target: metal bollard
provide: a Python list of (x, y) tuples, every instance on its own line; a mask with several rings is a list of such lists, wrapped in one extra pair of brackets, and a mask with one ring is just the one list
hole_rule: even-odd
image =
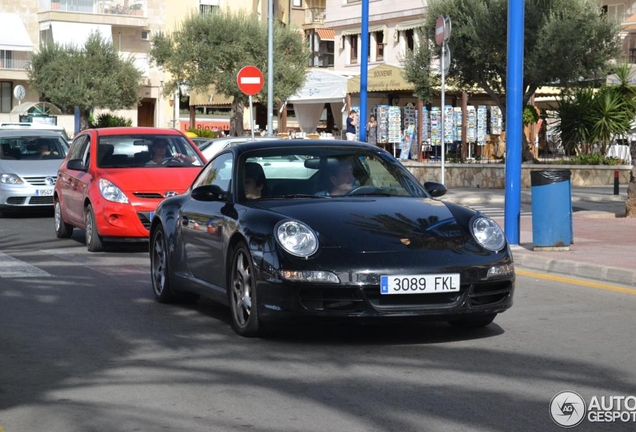
[(619, 195), (619, 172), (620, 171), (616, 170), (614, 172), (614, 195)]

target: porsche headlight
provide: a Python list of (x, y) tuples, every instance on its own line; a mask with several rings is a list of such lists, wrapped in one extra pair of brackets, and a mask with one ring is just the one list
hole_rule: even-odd
[(23, 184), (23, 182), (17, 175), (13, 174), (2, 174), (0, 177), (0, 183), (6, 184), (13, 185)]
[(311, 256), (318, 248), (318, 240), (316, 235), (313, 230), (303, 223), (296, 221), (286, 221), (279, 224), (275, 230), (275, 235), (278, 242), (285, 251), (295, 256), (305, 258)]
[(486, 249), (495, 252), (497, 252), (503, 249), (505, 245), (505, 237), (502, 229), (496, 222), (486, 217), (481, 216), (473, 219), (471, 223), (472, 233), (477, 242)]
[(101, 178), (99, 181), (99, 188), (100, 192), (104, 199), (112, 202), (123, 203), (129, 203), (128, 199), (121, 189), (107, 179)]

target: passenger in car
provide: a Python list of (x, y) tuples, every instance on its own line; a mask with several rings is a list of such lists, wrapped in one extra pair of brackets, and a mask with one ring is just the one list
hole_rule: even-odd
[(247, 199), (258, 199), (262, 197), (264, 192), (266, 189), (266, 179), (264, 171), (260, 164), (253, 162), (246, 162), (245, 167), (244, 192)]
[(172, 158), (184, 163), (191, 163), (195, 161), (195, 157), (186, 155), (180, 153), (170, 154), (167, 141), (163, 138), (158, 138), (153, 141), (153, 143), (148, 147), (151, 157), (150, 161), (147, 162), (146, 165), (159, 165), (166, 160)]
[(145, 165), (156, 165), (161, 164), (164, 159), (168, 156), (167, 143), (164, 139), (156, 139), (148, 148), (150, 153), (151, 159)]
[(38, 145), (40, 157), (44, 159), (54, 158), (58, 156), (58, 152), (57, 151), (53, 151), (50, 149), (48, 144), (44, 141), (40, 141)]
[(353, 174), (353, 169), (350, 163), (344, 161), (328, 167), (328, 180), (329, 182), (328, 189), (320, 191), (315, 195), (324, 196), (335, 196), (344, 195), (353, 189), (356, 180)]

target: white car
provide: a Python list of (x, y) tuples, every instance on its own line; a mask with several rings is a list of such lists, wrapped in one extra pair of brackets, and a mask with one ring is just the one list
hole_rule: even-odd
[(53, 192), (57, 177), (57, 172), (67, 153), (67, 144), (58, 132), (34, 129), (22, 129), (18, 130), (0, 129), (0, 218), (7, 212), (29, 209), (53, 209)]
[[(302, 179), (309, 179), (316, 171), (306, 168), (304, 164), (305, 159), (295, 155), (288, 157), (275, 156), (258, 158), (258, 162), (262, 165), (267, 179), (276, 179), (281, 177), (281, 167), (283, 177), (293, 176), (293, 178)], [(225, 138), (213, 139), (201, 146), (200, 149), (208, 161), (215, 157), (219, 153), (230, 146), (251, 141), (251, 137), (227, 137)], [(255, 137), (255, 141), (273, 140), (280, 140), (280, 138), (270, 137)], [(290, 163), (294, 167), (290, 172)]]
[[(221, 138), (211, 139), (199, 147), (207, 161), (211, 160), (213, 157), (224, 149), (232, 145), (245, 142), (248, 142), (252, 140), (250, 136), (245, 136), (241, 137), (225, 137)], [(268, 140), (275, 140), (280, 138), (270, 137), (255, 137), (255, 141)]]

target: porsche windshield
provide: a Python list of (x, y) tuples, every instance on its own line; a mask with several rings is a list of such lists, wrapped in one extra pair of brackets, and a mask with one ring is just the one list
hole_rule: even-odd
[[(376, 152), (351, 147), (345, 148), (323, 147), (309, 148), (305, 146), (297, 148), (273, 148), (251, 151), (244, 156), (238, 170), (239, 176), (244, 178), (237, 183), (250, 187), (255, 183), (261, 189), (260, 198), (319, 197), (356, 196), (402, 196), (429, 197), (425, 191), (417, 181), (399, 162), (382, 152)], [(244, 196), (255, 196), (250, 191), (245, 191)]]

